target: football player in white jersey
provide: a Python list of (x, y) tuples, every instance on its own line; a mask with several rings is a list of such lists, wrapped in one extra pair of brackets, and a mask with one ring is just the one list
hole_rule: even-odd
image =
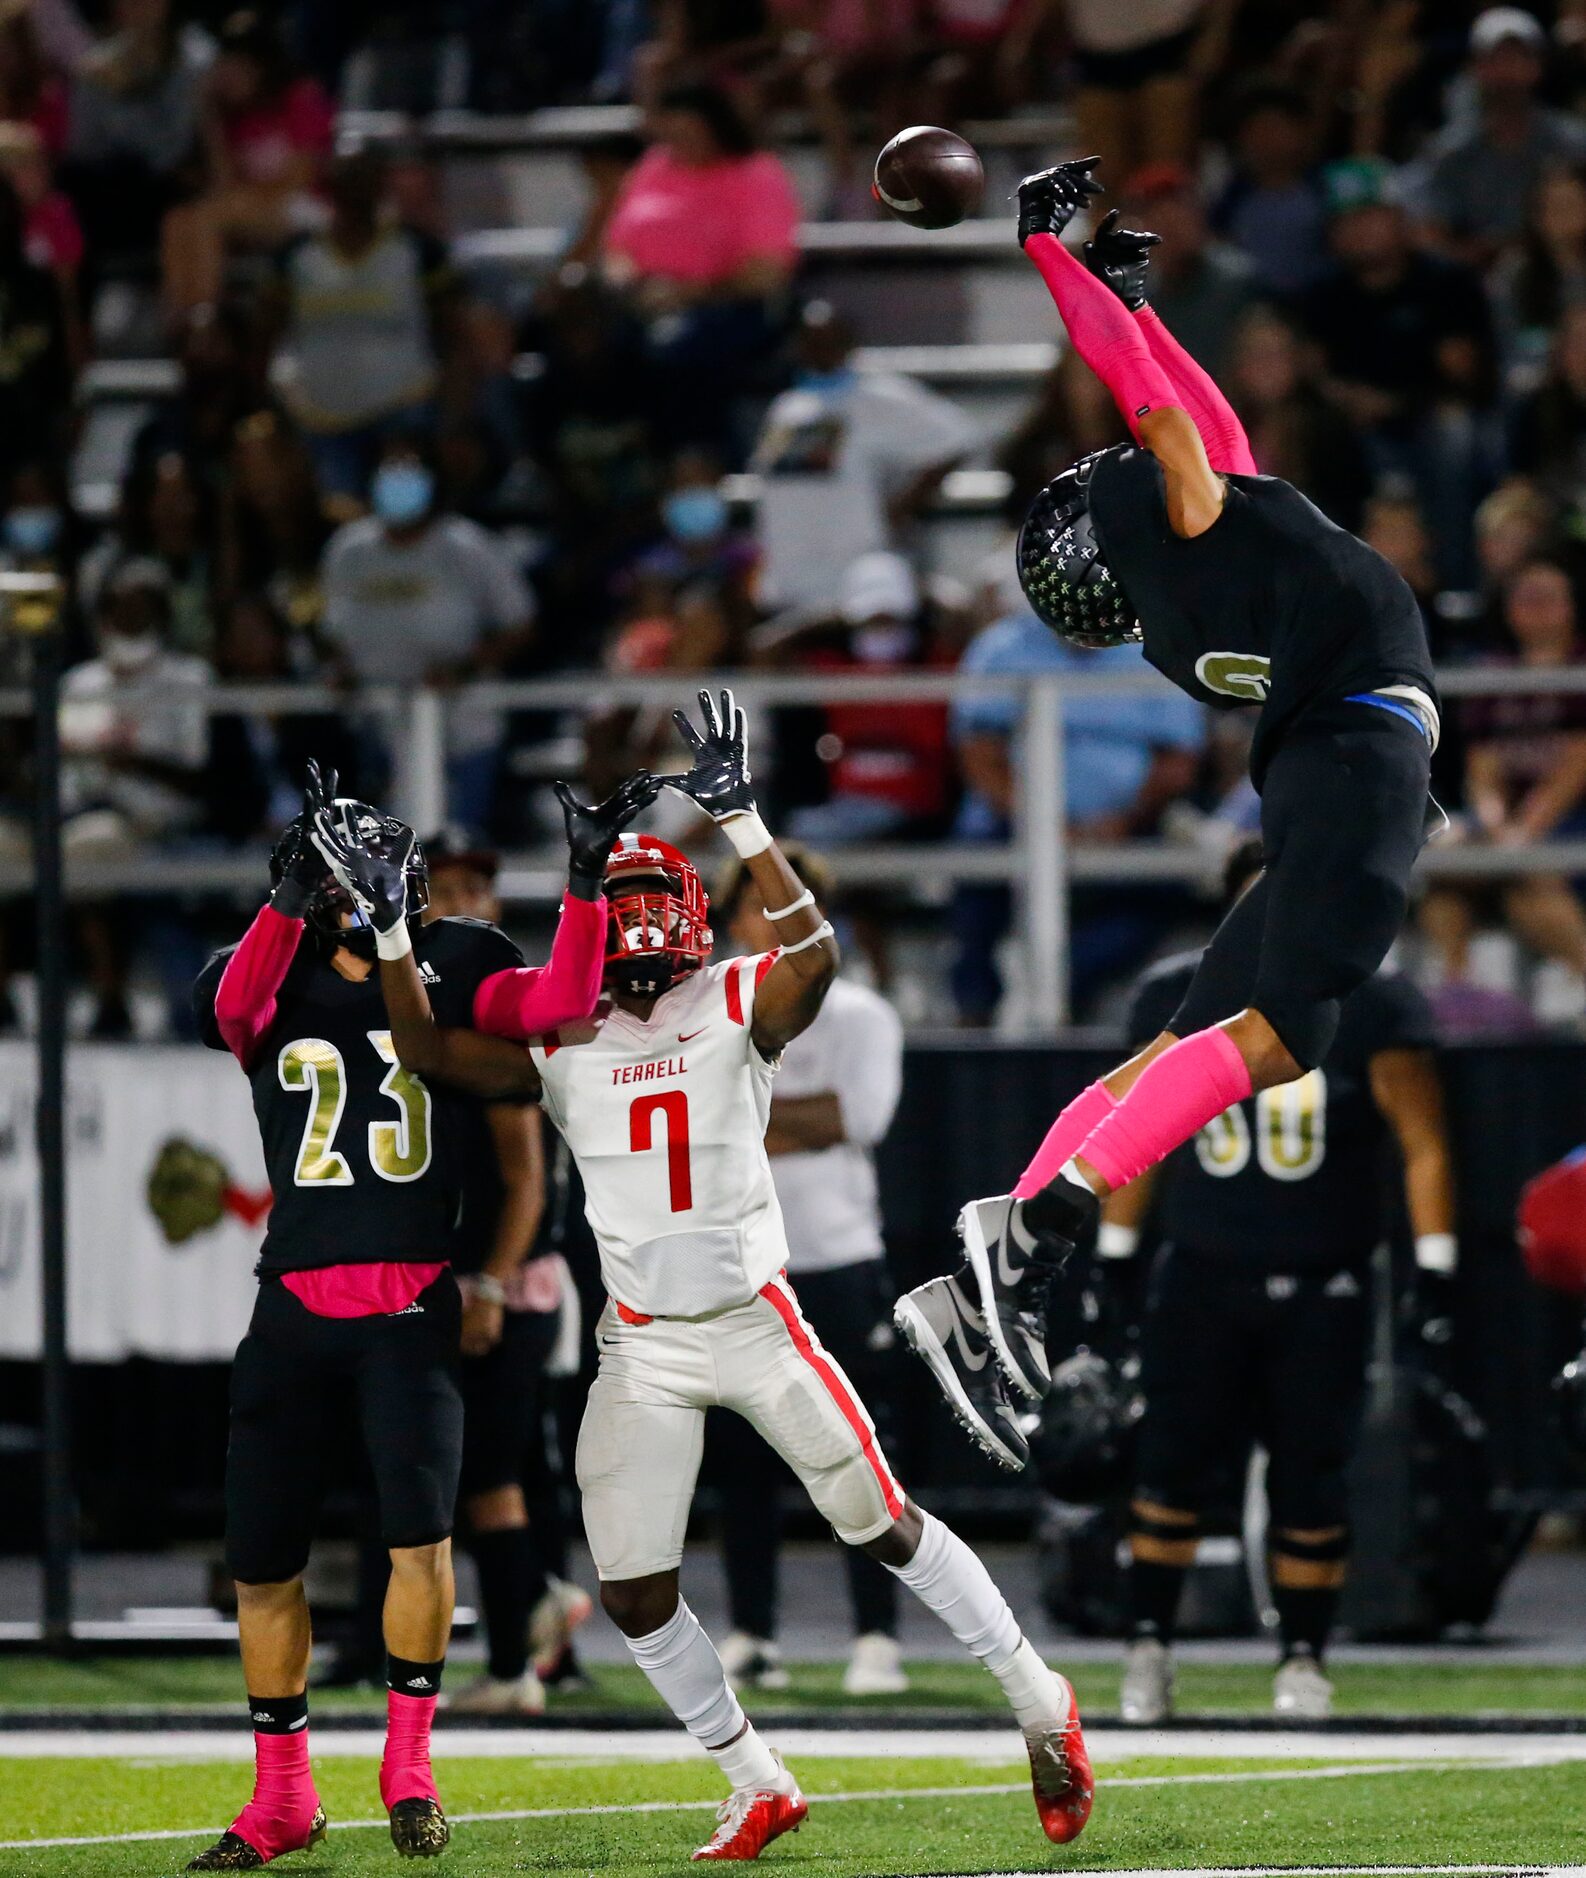
[(381, 972), (396, 1049), (405, 1069), (492, 1098), (538, 1093), (578, 1163), (610, 1300), (598, 1328), (599, 1366), (582, 1423), (577, 1460), (586, 1532), (601, 1582), (601, 1599), (654, 1688), (721, 1768), (731, 1787), (716, 1833), (694, 1858), (749, 1860), (808, 1813), (794, 1778), (747, 1721), (710, 1641), (679, 1592), (679, 1571), (708, 1408), (723, 1406), (741, 1413), (789, 1464), (843, 1542), (862, 1546), (931, 1608), (1001, 1684), (1027, 1741), (1037, 1810), (1047, 1837), (1062, 1844), (1080, 1834), (1092, 1809), (1093, 1781), (1071, 1686), (1040, 1659), (978, 1557), (941, 1522), (908, 1500), (879, 1449), (870, 1416), (803, 1316), (784, 1274), (786, 1239), (763, 1139), (780, 1052), (814, 1020), (837, 965), (835, 935), (775, 845), (755, 807), (743, 715), (724, 691), (720, 709), (702, 692), (703, 733), (676, 713), (695, 763), (670, 784), (712, 816), (740, 855), (782, 941), (777, 951), (712, 964), (707, 900), (695, 868), (667, 842), (625, 834), (605, 874), (612, 921), (603, 1004), (590, 1023), (524, 1048), (466, 1030), (437, 1028), (399, 916), (401, 894), (389, 860), (360, 851), (351, 832), (326, 823), (321, 849), (382, 936)]

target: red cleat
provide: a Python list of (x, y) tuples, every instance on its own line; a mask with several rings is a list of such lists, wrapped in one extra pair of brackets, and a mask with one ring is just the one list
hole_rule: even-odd
[(1035, 1803), (1046, 1837), (1059, 1844), (1071, 1842), (1083, 1831), (1093, 1809), (1094, 1777), (1082, 1733), (1080, 1717), (1072, 1686), (1063, 1679), (1069, 1694), (1070, 1708), (1067, 1720), (1058, 1726), (1026, 1731)]
[(797, 1830), (808, 1814), (808, 1803), (795, 1786), (791, 1793), (750, 1789), (735, 1790), (718, 1809), (718, 1826), (708, 1843), (693, 1852), (692, 1861), (719, 1860), (747, 1861), (756, 1859), (768, 1844), (785, 1833)]

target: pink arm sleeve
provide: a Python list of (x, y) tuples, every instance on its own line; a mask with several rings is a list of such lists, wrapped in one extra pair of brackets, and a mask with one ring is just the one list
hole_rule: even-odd
[(226, 1045), (245, 1069), (250, 1067), (259, 1041), (275, 1018), (277, 994), (294, 957), (303, 933), (303, 922), (286, 917), (267, 904), (263, 906), (227, 964), (215, 993), (215, 1023)]
[(1154, 310), (1147, 306), (1134, 315), (1138, 328), (1144, 333), (1151, 355), (1170, 381), (1181, 403), (1199, 429), (1212, 468), (1220, 473), (1259, 474), (1243, 425), (1214, 380), (1173, 336)]
[(560, 920), (550, 956), (544, 968), (522, 968), (498, 972), (483, 980), (476, 991), (473, 1008), (474, 1027), (481, 1032), (521, 1042), (591, 1016), (598, 1001), (605, 960), (608, 908), (606, 899), (587, 900), (564, 893)]
[(1034, 234), (1024, 243), (1025, 251), (1047, 284), (1076, 350), (1108, 389), (1138, 441), (1138, 420), (1152, 410), (1185, 405), (1153, 353), (1144, 333), (1124, 305), (1050, 234)]

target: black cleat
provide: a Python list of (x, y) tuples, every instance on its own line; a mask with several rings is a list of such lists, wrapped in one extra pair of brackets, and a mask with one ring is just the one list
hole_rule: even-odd
[[(213, 1845), (190, 1861), (184, 1869), (188, 1872), (233, 1872), (258, 1870), (268, 1862), (252, 1844), (231, 1829), (227, 1829)], [(321, 1806), (314, 1814), (307, 1839), (297, 1850), (308, 1849), (320, 1843), (326, 1836), (328, 1825), (325, 1810)]]
[(1093, 1245), (1099, 1220), (1099, 1202), (1093, 1192), (1060, 1177), (1023, 1202), (1007, 1194), (972, 1202), (963, 1208), (957, 1220), (991, 1350), (1001, 1371), (1019, 1392), (1032, 1401), (1040, 1401), (1051, 1384), (1046, 1348), (1046, 1315), (1051, 1282), (1076, 1248)]
[(982, 1320), (958, 1276), (936, 1277), (897, 1300), (893, 1320), (901, 1335), (929, 1367), (956, 1419), (981, 1449), (1000, 1465), (1016, 1472), (1025, 1466), (1030, 1451), (991, 1351)]
[(439, 1855), (450, 1841), (450, 1825), (437, 1801), (417, 1796), (396, 1802), (390, 1809), (390, 1831), (393, 1844), (399, 1856), (426, 1858)]

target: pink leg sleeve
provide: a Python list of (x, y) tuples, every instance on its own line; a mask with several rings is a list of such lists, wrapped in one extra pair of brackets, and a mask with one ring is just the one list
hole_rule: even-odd
[(413, 1696), (393, 1690), (388, 1691), (387, 1739), (379, 1777), (381, 1800), (388, 1810), (402, 1799), (425, 1798), (440, 1802), (432, 1770), (430, 1751), (431, 1730), (438, 1699), (435, 1695)]
[(1090, 1135), (1078, 1151), (1114, 1192), (1145, 1172), (1223, 1111), (1252, 1094), (1252, 1075), (1231, 1038), (1221, 1028), (1210, 1028), (1180, 1040), (1148, 1064), (1130, 1090)]
[(1094, 1130), (1117, 1105), (1101, 1081), (1097, 1081), (1085, 1089), (1068, 1104), (1053, 1123), (1013, 1191), (1018, 1199), (1028, 1198), (1050, 1182), (1073, 1156), (1078, 1153)]
[(1138, 441), (1138, 420), (1152, 410), (1183, 405), (1167, 375), (1153, 357), (1146, 337), (1126, 307), (1050, 234), (1034, 234), (1025, 242), (1025, 252), (1046, 282), (1076, 350), (1111, 394)]
[(1212, 468), (1220, 473), (1259, 474), (1243, 425), (1216, 382), (1179, 343), (1149, 305), (1134, 315), (1139, 329), (1145, 336), (1151, 355), (1171, 382), (1178, 400), (1193, 419), (1205, 445)]
[(305, 1728), (287, 1735), (255, 1733), (256, 1769), (254, 1795), (230, 1828), (268, 1860), (303, 1846), (319, 1804), (310, 1767), (308, 1732)]

